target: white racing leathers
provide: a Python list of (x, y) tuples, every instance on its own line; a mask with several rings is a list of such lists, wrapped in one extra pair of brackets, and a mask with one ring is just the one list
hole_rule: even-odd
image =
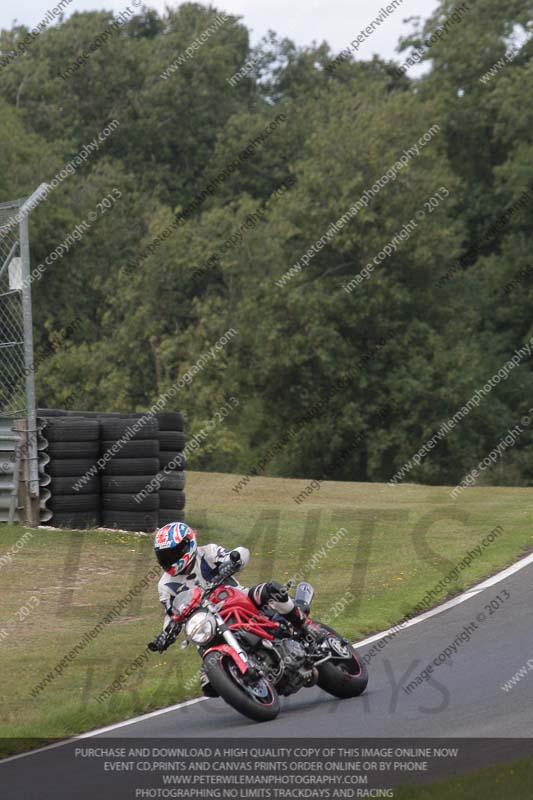
[[(237, 551), (240, 556), (240, 569), (246, 566), (250, 557), (249, 549), (243, 547), (239, 547), (228, 550), (216, 544), (209, 544), (202, 546), (198, 546), (196, 559), (188, 574), (183, 574), (172, 576), (165, 572), (159, 581), (158, 586), (159, 599), (166, 611), (163, 630), (166, 630), (171, 620), (171, 616), (177, 612), (179, 608), (189, 604), (197, 582), (203, 589), (217, 577), (219, 567), (228, 561), (230, 552)], [(233, 576), (226, 579), (225, 583), (247, 594), (254, 603), (259, 606), (266, 592), (256, 591), (264, 586), (248, 588), (242, 586)], [(272, 600), (268, 604), (275, 610), (282, 614), (286, 614), (294, 608), (293, 601), (289, 599), (288, 603), (282, 603)]]

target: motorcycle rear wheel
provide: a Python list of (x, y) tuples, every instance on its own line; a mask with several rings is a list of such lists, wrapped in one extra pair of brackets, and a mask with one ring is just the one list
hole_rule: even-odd
[(230, 657), (221, 652), (212, 652), (207, 655), (204, 661), (204, 667), (211, 685), (225, 702), (237, 711), (248, 718), (259, 722), (270, 721), (276, 718), (280, 711), (280, 702), (276, 691), (263, 677), (253, 686), (247, 686), (238, 668)]
[(318, 666), (318, 686), (330, 694), (341, 699), (353, 698), (363, 693), (368, 685), (368, 672), (366, 666), (350, 643), (333, 629), (327, 625), (315, 622), (328, 636), (326, 641), (331, 640), (332, 644), (330, 650), (333, 654), (337, 653), (337, 657)]

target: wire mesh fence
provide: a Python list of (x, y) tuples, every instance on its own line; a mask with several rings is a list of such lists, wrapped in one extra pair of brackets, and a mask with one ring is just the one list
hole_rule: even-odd
[[(0, 203), (0, 432), (0, 464), (8, 462), (14, 441), (19, 443), (16, 448), (17, 459), (21, 459), (24, 476), (23, 480), (27, 501), (25, 507), (34, 507), (39, 498), (37, 428), (34, 377), (29, 235), (29, 215), (39, 202), (46, 197), (48, 187), (43, 183), (29, 198)], [(10, 511), (9, 518), (13, 518), (13, 502), (16, 498), (18, 467), (12, 475), (0, 476), (0, 510), (8, 494)], [(34, 514), (27, 518), (33, 519)]]
[(26, 375), (23, 298), (23, 272), (20, 243), (20, 225), (19, 214), (22, 201), (13, 201), (0, 204), (0, 417), (25, 417), (27, 408), (26, 387)]

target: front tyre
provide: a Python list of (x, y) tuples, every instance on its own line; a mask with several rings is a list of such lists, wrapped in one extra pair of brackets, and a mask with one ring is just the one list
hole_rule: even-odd
[(329, 647), (332, 659), (318, 666), (319, 675), (317, 682), (320, 688), (334, 696), (343, 699), (355, 697), (361, 694), (366, 689), (368, 682), (368, 674), (366, 666), (350, 643), (343, 637), (326, 624), (316, 623), (327, 636), (325, 640)]
[(254, 683), (248, 683), (231, 657), (223, 653), (214, 651), (208, 654), (204, 661), (204, 668), (211, 685), (226, 703), (243, 715), (255, 721), (261, 722), (270, 721), (276, 718), (280, 711), (280, 702), (276, 691), (265, 678), (261, 677)]

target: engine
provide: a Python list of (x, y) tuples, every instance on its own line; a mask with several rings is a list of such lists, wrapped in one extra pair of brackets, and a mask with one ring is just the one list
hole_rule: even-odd
[(258, 667), (281, 695), (287, 696), (296, 692), (304, 686), (311, 686), (316, 683), (317, 671), (309, 662), (305, 648), (297, 641), (290, 638), (278, 639), (274, 642), (262, 640), (257, 636), (248, 632), (238, 631), (237, 637), (251, 655), (253, 663)]
[(313, 670), (307, 665), (307, 655), (303, 646), (298, 642), (292, 639), (285, 639), (276, 642), (275, 648), (279, 657), (279, 674), (276, 683), (276, 688), (279, 693), (286, 696), (296, 692), (304, 685), (312, 685), (314, 682), (314, 675)]

